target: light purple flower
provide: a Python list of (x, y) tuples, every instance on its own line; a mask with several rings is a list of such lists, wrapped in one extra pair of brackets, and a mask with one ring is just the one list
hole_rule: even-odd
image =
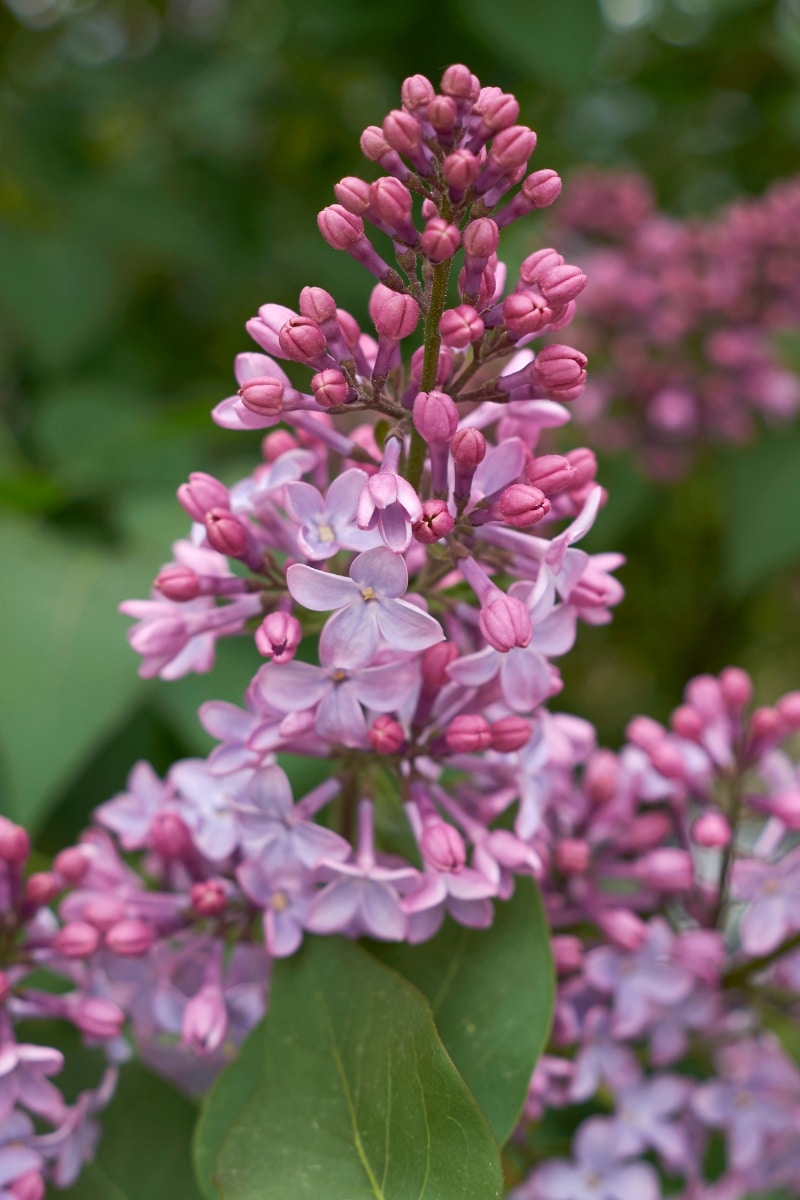
[(64, 1101), (60, 1091), (44, 1077), (61, 1072), (64, 1060), (61, 1052), (48, 1047), (29, 1044), (19, 1044), (14, 1041), (9, 1027), (0, 1032), (0, 1126), (10, 1115), (17, 1103), (31, 1111), (52, 1121), (59, 1121), (64, 1110)]
[(656, 1075), (617, 1093), (614, 1121), (617, 1136), (627, 1155), (640, 1155), (650, 1148), (658, 1153), (668, 1169), (689, 1172), (697, 1157), (693, 1152), (687, 1127), (675, 1118), (685, 1111), (692, 1089), (690, 1081), (678, 1075)]
[(412, 525), (422, 517), (422, 504), (414, 488), (397, 470), (401, 446), (399, 439), (393, 438), (388, 441), (380, 471), (368, 477), (360, 493), (357, 508), (357, 523), (360, 530), (377, 530), (387, 548), (397, 554), (403, 553), (409, 548), (412, 538)]
[(237, 798), (248, 784), (253, 773), (248, 770), (224, 776), (213, 775), (204, 760), (188, 759), (177, 763), (170, 769), (169, 778), (186, 804), (180, 811), (192, 834), (195, 845), (202, 855), (212, 862), (220, 862), (228, 857), (238, 845), (238, 834), (234, 814), (234, 805)]
[(620, 1143), (613, 1121), (597, 1116), (582, 1122), (573, 1142), (575, 1161), (552, 1160), (537, 1169), (534, 1178), (536, 1200), (660, 1200), (661, 1192), (656, 1171), (647, 1163), (630, 1163), (623, 1160), (628, 1156)]
[(341, 788), (337, 780), (326, 781), (307, 801), (294, 805), (289, 779), (280, 767), (274, 765), (263, 768), (255, 775), (241, 797), (235, 804), (235, 815), (246, 850), (257, 859), (265, 873), (275, 873), (302, 870), (313, 871), (322, 859), (343, 860), (350, 856), (351, 845), (335, 832), (309, 819), (315, 809), (328, 802)]
[(0, 1200), (16, 1200), (14, 1194), (6, 1189), (6, 1185), (12, 1184), (21, 1176), (30, 1171), (39, 1170), (42, 1166), (42, 1156), (33, 1148), (35, 1140), (33, 1123), (25, 1114), (15, 1111), (5, 1116), (0, 1122)]
[(753, 859), (740, 859), (734, 864), (732, 874), (732, 893), (735, 899), (747, 902), (747, 908), (741, 922), (741, 945), (747, 954), (759, 955), (771, 952), (790, 934), (800, 929), (800, 846), (787, 854), (777, 862), (770, 863)]
[(364, 551), (383, 544), (377, 531), (366, 531), (359, 529), (356, 523), (356, 511), (360, 494), (368, 479), (366, 472), (357, 468), (353, 468), (340, 474), (331, 484), (324, 499), (317, 489), (306, 483), (291, 482), (286, 485), (285, 500), (288, 512), (301, 526), (298, 535), (299, 548), (311, 559), (319, 561), (331, 557), (341, 549)]

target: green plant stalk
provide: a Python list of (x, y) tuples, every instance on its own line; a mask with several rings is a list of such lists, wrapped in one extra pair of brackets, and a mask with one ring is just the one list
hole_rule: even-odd
[[(423, 367), (420, 390), (426, 392), (432, 390), (435, 386), (441, 340), (439, 325), (445, 308), (451, 263), (450, 259), (436, 265), (433, 270), (430, 303), (425, 319)], [(405, 477), (414, 488), (418, 491), (423, 469), (426, 451), (426, 442), (412, 424), (410, 448), (406, 464)]]

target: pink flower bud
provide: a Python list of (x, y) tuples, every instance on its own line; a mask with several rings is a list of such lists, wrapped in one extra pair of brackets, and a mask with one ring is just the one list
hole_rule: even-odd
[(427, 695), (432, 695), (439, 691), (450, 681), (447, 672), (448, 666), (459, 657), (459, 650), (452, 642), (442, 641), (426, 649), (422, 654), (421, 663), (423, 692)]
[(486, 456), (486, 440), (484, 435), (478, 430), (472, 427), (467, 427), (456, 432), (451, 443), (451, 455), (457, 467), (463, 470), (473, 472)]
[(502, 753), (510, 753), (518, 750), (525, 746), (530, 739), (532, 731), (532, 723), (523, 717), (512, 715), (493, 722), (491, 726), (491, 746), (493, 750)]
[[(435, 383), (437, 387), (444, 387), (452, 374), (454, 357), (452, 352), (448, 347), (444, 346), (440, 348), (437, 364), (436, 377)], [(411, 377), (418, 383), (421, 379), (424, 362), (424, 347), (419, 347), (413, 353), (411, 361)]]
[(559, 977), (579, 971), (583, 965), (583, 945), (580, 938), (572, 935), (556, 935), (551, 938), (551, 947), (555, 968)]
[(4, 1003), (11, 991), (11, 982), (8, 975), (4, 971), (0, 970), (0, 1004)]
[(800, 728), (800, 690), (785, 694), (778, 702), (777, 709), (787, 729), (792, 732), (797, 732)]
[(551, 506), (544, 493), (538, 488), (523, 484), (512, 484), (502, 492), (499, 502), (499, 511), (504, 521), (513, 528), (521, 529), (528, 528), (538, 523), (549, 513)]
[(183, 484), (178, 488), (177, 497), (182, 506), (193, 521), (203, 522), (206, 512), (215, 507), (229, 508), (230, 498), (228, 490), (219, 480), (203, 472), (192, 472), (189, 477), (189, 483)]
[[(366, 181), (356, 177), (343, 177), (334, 187), (334, 192), (337, 202), (347, 211), (360, 217), (366, 212), (370, 205), (370, 194), (369, 185)], [(315, 315), (313, 319), (320, 320)]]
[(89, 863), (85, 851), (79, 847), (70, 847), (58, 853), (54, 860), (54, 867), (57, 872), (67, 883), (75, 885), (81, 882), (88, 869)]
[(499, 239), (499, 232), (496, 224), (490, 217), (474, 219), (463, 229), (462, 240), (466, 254), (473, 257), (487, 259), (496, 252)]
[(624, 844), (626, 849), (637, 853), (642, 853), (664, 842), (671, 834), (673, 830), (673, 825), (669, 816), (665, 812), (653, 811), (642, 813), (629, 823), (625, 830), (624, 837)]
[(423, 74), (416, 74), (405, 79), (401, 86), (401, 98), (403, 107), (412, 112), (418, 109), (423, 108), (434, 98), (435, 91), (431, 82)]
[(59, 954), (71, 959), (79, 959), (91, 956), (99, 946), (100, 940), (100, 934), (94, 926), (82, 921), (75, 921), (67, 924), (55, 935), (52, 945), (55, 951)]
[(519, 103), (512, 94), (504, 93), (499, 87), (488, 87), (482, 89), (475, 106), (475, 111), (480, 114), (485, 125), (490, 131), (499, 131), (514, 125), (519, 115)]
[(722, 714), (725, 708), (720, 682), (713, 676), (709, 675), (700, 675), (689, 681), (685, 690), (687, 702), (693, 707), (707, 720)]
[(407, 187), (399, 180), (391, 176), (385, 176), (369, 185), (369, 196), (371, 204), (380, 220), (391, 227), (401, 228), (408, 223), (412, 210), (412, 197)]
[(675, 780), (686, 780), (686, 768), (683, 755), (680, 749), (666, 740), (661, 740), (653, 744), (649, 749), (650, 757), (654, 767), (665, 778)]
[(87, 1036), (101, 1040), (109, 1040), (118, 1036), (125, 1021), (125, 1014), (115, 1003), (101, 997), (89, 996), (82, 999), (71, 1015), (74, 1023)]
[(440, 134), (447, 134), (453, 129), (458, 118), (458, 106), (455, 100), (451, 97), (440, 95), (431, 100), (426, 109), (426, 116), (432, 127)]
[(370, 316), (378, 333), (397, 342), (413, 333), (417, 326), (420, 312), (418, 303), (412, 296), (394, 291), (379, 283), (373, 290), (369, 306)]
[(318, 214), (317, 223), (321, 234), (331, 247), (338, 250), (349, 250), (358, 242), (365, 238), (363, 222), (360, 217), (347, 211), (340, 203), (325, 208)]
[(477, 79), (464, 64), (455, 64), (448, 67), (441, 76), (440, 88), (443, 93), (456, 99), (475, 101), (480, 93), (480, 85)]
[(773, 707), (763, 706), (753, 711), (749, 724), (749, 735), (751, 744), (755, 744), (759, 750), (776, 745), (786, 734), (787, 730), (779, 710)]
[(245, 407), (250, 411), (260, 416), (276, 416), (281, 413), (283, 406), (284, 383), (279, 379), (272, 376), (262, 376), (248, 380), (239, 388), (239, 394)]
[(401, 110), (392, 110), (383, 121), (382, 126), (383, 135), (390, 147), (400, 154), (412, 158), (421, 144), (422, 136), (421, 129), (418, 121), (411, 113)]
[(649, 753), (662, 742), (665, 736), (664, 727), (656, 721), (646, 716), (636, 716), (628, 724), (625, 731), (628, 741)]
[(350, 392), (350, 388), (344, 375), (341, 371), (335, 368), (327, 368), (312, 377), (311, 386), (317, 403), (324, 408), (330, 408), (347, 402)]
[(256, 646), (260, 653), (266, 657), (271, 657), (275, 663), (284, 663), (292, 660), (302, 640), (302, 627), (296, 617), (281, 611), (276, 611), (267, 615), (255, 633)]
[(555, 454), (548, 454), (532, 458), (527, 465), (526, 472), (529, 483), (543, 492), (548, 496), (557, 494), (575, 485), (576, 472), (566, 457)]
[(307, 286), (302, 289), (299, 299), (300, 314), (319, 324), (336, 320), (337, 316), (336, 303), (334, 297), (323, 288), (315, 286)]
[(448, 535), (454, 527), (455, 521), (448, 507), (447, 502), (441, 499), (432, 499), (423, 502), (421, 518), (413, 524), (413, 535), (418, 542), (427, 545), (431, 545)]
[(219, 553), (236, 558), (240, 557), (245, 551), (248, 541), (246, 530), (239, 517), (226, 509), (215, 508), (206, 513), (205, 520), (206, 534), (209, 545)]
[(221, 990), (217, 985), (206, 985), (188, 1002), (184, 1011), (182, 1025), (182, 1041), (200, 1054), (210, 1054), (217, 1050), (223, 1043), (227, 1029), (227, 1013)]
[(171, 564), (161, 570), (154, 582), (154, 586), (168, 599), (179, 602), (189, 601), (200, 595), (200, 583), (197, 573), (190, 568), (179, 564)]
[(689, 705), (682, 705), (675, 709), (671, 715), (670, 722), (672, 728), (676, 734), (689, 740), (696, 741), (700, 739), (704, 729), (704, 721), (698, 711)]
[(147, 953), (151, 948), (155, 939), (155, 929), (144, 921), (137, 919), (126, 919), (118, 922), (109, 929), (105, 936), (105, 944), (111, 952), (124, 957), (139, 957)]
[(761, 797), (751, 797), (749, 801), (750, 807), (766, 813), (779, 819), (788, 829), (795, 830), (800, 829), (800, 787)]
[(550, 323), (552, 312), (542, 295), (533, 291), (513, 292), (504, 299), (502, 306), (503, 321), (511, 333), (521, 337), (538, 332)]
[(446, 744), (452, 753), (477, 753), (487, 749), (491, 743), (491, 732), (489, 724), (480, 714), (463, 714), (453, 718), (445, 733)]
[(548, 302), (552, 308), (560, 308), (576, 298), (584, 288), (587, 282), (586, 277), (579, 267), (567, 263), (554, 267), (542, 273), (539, 285)]
[(727, 706), (734, 712), (739, 712), (750, 703), (753, 693), (753, 686), (751, 678), (745, 671), (735, 667), (729, 667), (722, 671), (719, 678), (723, 698)]
[(191, 834), (185, 822), (178, 813), (167, 811), (160, 811), (155, 814), (150, 827), (149, 838), (152, 849), (163, 858), (169, 861), (182, 859), (187, 855), (192, 846)]
[(636, 865), (636, 876), (641, 882), (663, 892), (678, 893), (690, 890), (694, 880), (694, 874), (691, 856), (684, 850), (668, 847), (662, 847), (651, 851), (642, 857)]
[(423, 254), (433, 263), (439, 263), (453, 256), (459, 247), (461, 238), (460, 232), (457, 226), (449, 223), (443, 218), (436, 216), (429, 220), (420, 238), (420, 248)]
[(442, 338), (446, 345), (455, 349), (463, 349), (468, 345), (480, 339), (485, 331), (484, 323), (477, 311), (471, 305), (463, 304), (443, 312), (439, 327)]
[(25, 882), (24, 898), (26, 902), (36, 908), (49, 904), (61, 889), (60, 880), (51, 872), (37, 872), (29, 876)]
[(432, 390), (428, 392), (418, 392), (413, 407), (413, 424), (427, 443), (449, 443), (458, 427), (458, 411), (452, 398), (442, 391)]
[(586, 765), (583, 782), (587, 795), (594, 805), (600, 806), (607, 803), (616, 795), (620, 776), (620, 767), (616, 755), (609, 750), (599, 749), (592, 754)]
[(261, 445), (262, 454), (266, 462), (273, 462), (289, 451), (298, 448), (298, 442), (288, 430), (275, 430), (263, 438)]
[(466, 864), (466, 849), (463, 839), (457, 829), (452, 825), (436, 818), (426, 820), (420, 842), (420, 851), (424, 861), (436, 870), (444, 872), (459, 872)]
[(536, 146), (537, 138), (534, 131), (524, 125), (513, 125), (500, 131), (495, 137), (492, 143), (489, 156), (506, 175), (516, 169), (525, 166)]
[(289, 360), (310, 364), (326, 350), (326, 339), (319, 325), (314, 321), (306, 317), (299, 316), (290, 318), (279, 330), (278, 339), (282, 351)]
[(211, 917), (218, 916), (224, 909), (227, 903), (227, 891), (224, 881), (212, 878), (192, 884), (190, 895), (192, 907), (197, 914), (202, 917)]
[(609, 909), (604, 911), (600, 911), (595, 918), (598, 927), (612, 943), (625, 950), (635, 951), (641, 948), (647, 938), (647, 927), (642, 920), (629, 910), (625, 909)]
[(563, 838), (556, 845), (554, 860), (556, 867), (565, 874), (583, 874), (588, 868), (591, 857), (590, 847), (584, 839)]
[(106, 932), (114, 924), (123, 918), (125, 910), (122, 901), (111, 895), (95, 897), (86, 904), (83, 911), (85, 919), (93, 926), (102, 932)]
[(477, 155), (466, 149), (460, 149), (445, 158), (442, 167), (444, 175), (449, 185), (458, 194), (464, 193), (479, 176), (481, 168), (481, 163)]
[(397, 721), (387, 714), (380, 714), (375, 719), (368, 732), (369, 744), (374, 751), (382, 755), (392, 755), (397, 753), (405, 743), (405, 735), (402, 727)]
[(558, 399), (574, 399), (582, 391), (586, 378), (587, 357), (579, 351), (569, 346), (556, 344), (544, 347), (537, 355), (534, 365), (537, 378), (540, 384), (549, 391), (557, 394)]
[(9, 1189), (9, 1195), (16, 1200), (44, 1200), (45, 1194), (45, 1183), (41, 1174), (36, 1170), (29, 1170), (18, 1176)]
[(30, 852), (30, 837), (25, 829), (4, 817), (0, 816), (0, 860), (16, 867), (21, 867), (28, 859)]
[(594, 481), (597, 471), (597, 460), (594, 452), (584, 446), (567, 452), (566, 457), (570, 465), (575, 472), (574, 488), (580, 488)]
[(499, 652), (506, 652), (517, 646), (525, 648), (530, 642), (532, 637), (532, 629), (528, 610), (522, 602), (514, 597), (504, 595), (500, 595), (482, 608), (479, 617), (479, 627), (486, 641)]
[(558, 174), (549, 168), (531, 173), (524, 181), (521, 189), (526, 199), (532, 203), (534, 207), (538, 209), (550, 206), (560, 195), (562, 188), (562, 182)]
[(692, 828), (692, 836), (699, 845), (709, 848), (722, 848), (728, 845), (731, 839), (731, 828), (729, 822), (722, 813), (715, 811), (709, 811), (701, 815), (695, 822)]
[(543, 272), (565, 263), (563, 257), (554, 248), (542, 248), (524, 259), (520, 268), (520, 280), (528, 286), (538, 284)]

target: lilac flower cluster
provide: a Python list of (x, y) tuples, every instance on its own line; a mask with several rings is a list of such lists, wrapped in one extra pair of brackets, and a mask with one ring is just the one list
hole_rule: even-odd
[[(717, 678), (705, 675), (692, 680), (668, 727), (641, 716), (629, 725), (628, 742), (619, 755), (562, 738), (539, 782), (537, 851), (548, 867), (543, 881), (560, 983), (551, 1045), (537, 1066), (528, 1099), (527, 1119), (538, 1121), (549, 1111), (576, 1107), (571, 1157), (548, 1153), (513, 1194), (519, 1200), (658, 1200), (665, 1175), (683, 1200), (732, 1200), (799, 1183), (800, 1167), (796, 1130), (800, 1109), (800, 1072), (775, 1036), (800, 1014), (800, 774), (785, 745), (800, 729), (800, 692), (789, 693), (774, 706), (748, 710), (753, 684), (743, 671), (730, 667)], [(709, 1164), (708, 1149), (715, 1134), (725, 1143), (718, 1162)]]
[(773, 185), (762, 197), (740, 201), (707, 218), (680, 221), (656, 211), (648, 184), (640, 176), (585, 172), (574, 179), (558, 215), (557, 233), (579, 255), (591, 280), (582, 302), (581, 337), (593, 360), (592, 379), (574, 415), (604, 449), (635, 448), (652, 474), (667, 478), (681, 474), (703, 441), (743, 442), (752, 437), (757, 419), (776, 425), (793, 419), (800, 410), (800, 382), (782, 361), (776, 335), (797, 330), (800, 312), (800, 181), (793, 179)]

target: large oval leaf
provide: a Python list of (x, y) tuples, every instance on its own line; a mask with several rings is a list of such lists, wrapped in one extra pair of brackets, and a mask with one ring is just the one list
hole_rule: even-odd
[(309, 939), (298, 955), (275, 966), (269, 1015), (248, 1039), (236, 1061), (225, 1069), (206, 1102), (195, 1139), (195, 1162), (206, 1195), (231, 1200), (429, 1200), (495, 1200), (503, 1191), (498, 1149), (487, 1122), (440, 1042), (427, 1001), (412, 985), (357, 946), (338, 938)]
[(487, 1116), (500, 1145), (506, 1141), (518, 1121), (532, 1073), (549, 1033), (554, 999), (554, 977), (547, 921), (539, 892), (531, 880), (520, 880), (511, 901), (497, 904), (494, 923), (489, 930), (471, 930), (448, 920), (438, 935), (422, 946), (375, 944), (372, 951), (414, 983), (430, 1000), (439, 1035), (453, 1060)]

